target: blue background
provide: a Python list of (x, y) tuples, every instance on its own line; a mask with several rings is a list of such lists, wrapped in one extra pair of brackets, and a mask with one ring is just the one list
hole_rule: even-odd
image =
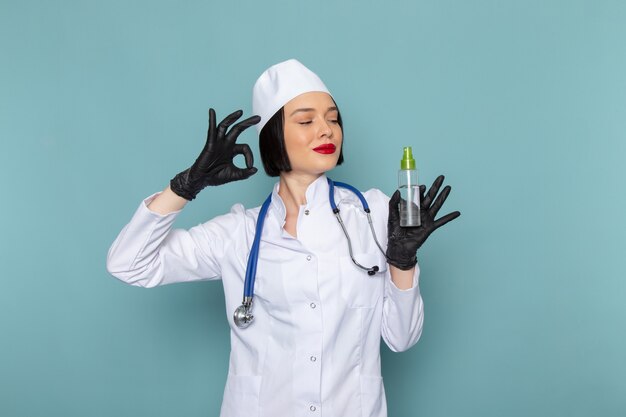
[[(0, 175), (2, 199), (0, 206), (0, 415), (10, 417), (65, 416), (217, 416), (228, 365), (228, 334), (221, 282), (183, 284), (147, 290), (124, 285), (105, 272), (105, 252), (144, 196), (163, 189), (171, 177), (192, 163), (203, 145), (210, 105), (222, 117), (240, 107), (250, 115), (251, 87), (264, 68), (290, 57), (298, 58), (321, 76), (336, 97), (345, 121), (345, 164), (331, 174), (362, 189), (374, 187), (393, 193), (402, 146), (413, 145), (422, 181), (428, 184), (442, 172), (454, 189), (442, 212), (461, 210), (461, 218), (439, 230), (419, 252), (426, 317), (423, 339), (409, 351), (394, 355), (383, 345), (383, 368), (390, 416), (626, 416), (626, 286), (624, 270), (626, 223), (623, 218), (626, 111), (626, 3), (619, 1), (367, 1), (64, 1), (0, 0)], [(235, 202), (258, 206), (274, 182), (261, 172), (248, 181), (204, 191), (179, 217), (176, 227), (190, 227), (228, 210)], [(260, 165), (254, 131), (246, 131), (240, 140), (251, 145)]]

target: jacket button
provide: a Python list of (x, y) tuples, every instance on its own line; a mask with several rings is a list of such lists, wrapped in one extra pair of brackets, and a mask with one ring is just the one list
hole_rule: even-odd
[(311, 362), (315, 362), (316, 361), (316, 357), (315, 356), (311, 356), (310, 359)]
[(315, 410), (316, 412), (316, 407), (312, 405), (310, 407), (310, 411), (314, 412)]
[(316, 304), (312, 302), (311, 304), (310, 302), (310, 306), (312, 309), (316, 308)]
[(306, 257), (307, 261), (310, 261), (312, 259), (311, 255), (309, 255)]
[(308, 216), (310, 213), (310, 212), (308, 209), (304, 211), (304, 214)]

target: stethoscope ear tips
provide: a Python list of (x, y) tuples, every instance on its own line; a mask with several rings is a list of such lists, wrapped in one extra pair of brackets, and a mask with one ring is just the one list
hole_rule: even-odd
[(373, 276), (374, 275), (379, 271), (379, 267), (375, 265), (370, 269), (367, 272), (369, 276)]

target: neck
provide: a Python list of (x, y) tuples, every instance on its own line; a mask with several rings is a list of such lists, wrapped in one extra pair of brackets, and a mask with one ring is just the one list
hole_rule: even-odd
[(306, 204), (306, 191), (310, 184), (311, 184), (321, 176), (321, 174), (317, 175), (296, 174), (292, 172), (288, 173), (281, 173), (280, 178), (280, 185), (278, 193), (286, 207), (287, 215), (295, 214), (297, 216), (300, 206)]

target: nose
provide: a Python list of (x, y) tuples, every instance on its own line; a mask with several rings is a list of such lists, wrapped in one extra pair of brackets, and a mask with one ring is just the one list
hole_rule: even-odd
[(331, 125), (330, 127), (330, 122), (329, 122), (323, 118), (322, 118), (320, 123), (319, 124), (319, 136), (321, 137), (325, 136), (329, 138), (331, 138), (333, 134), (333, 131)]

